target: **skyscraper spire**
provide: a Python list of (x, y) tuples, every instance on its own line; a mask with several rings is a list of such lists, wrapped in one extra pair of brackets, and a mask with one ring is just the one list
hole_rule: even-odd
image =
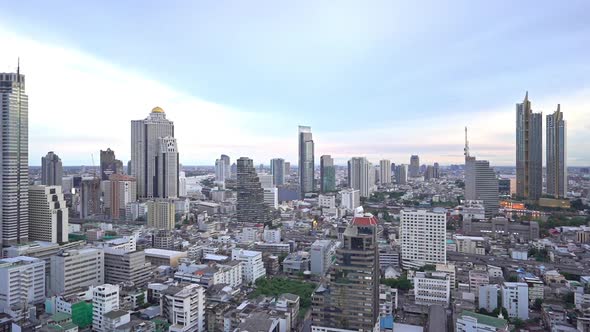
[(525, 96), (524, 100), (527, 101), (528, 101), (528, 89), (525, 94)]
[(465, 141), (464, 154), (466, 158), (469, 157), (469, 145), (467, 133), (467, 125), (465, 128)]

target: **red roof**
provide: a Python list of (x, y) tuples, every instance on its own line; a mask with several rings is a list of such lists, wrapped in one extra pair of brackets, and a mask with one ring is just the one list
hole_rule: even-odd
[(352, 221), (352, 224), (359, 226), (375, 226), (379, 223), (378, 222), (376, 217), (370, 214), (362, 216), (355, 216)]

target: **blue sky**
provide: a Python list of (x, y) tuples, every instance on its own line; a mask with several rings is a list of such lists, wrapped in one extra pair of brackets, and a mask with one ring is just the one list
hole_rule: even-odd
[(176, 124), (182, 163), (189, 164), (210, 164), (223, 152), (234, 158), (246, 155), (266, 164), (271, 157), (283, 157), (295, 163), (297, 124), (311, 125), (316, 143), (316, 155), (331, 154), (341, 163), (351, 156), (365, 156), (374, 161), (385, 157), (397, 163), (408, 163), (410, 154), (421, 154), (423, 162), (461, 163), (464, 125), (469, 125), (473, 153), (498, 165), (514, 164), (514, 107), (528, 89), (535, 110), (548, 114), (560, 103), (569, 125), (569, 165), (590, 165), (590, 26), (588, 1), (491, 1), (413, 1), (197, 1), (5, 1), (0, 12), (0, 40), (8, 41), (9, 50), (0, 52), (0, 70), (12, 69), (15, 57), (21, 55), (31, 101), (30, 129), (31, 165), (50, 149), (56, 151), (67, 164), (90, 164), (90, 154), (111, 146), (121, 159), (129, 159), (129, 120), (145, 117), (152, 106), (161, 105)]

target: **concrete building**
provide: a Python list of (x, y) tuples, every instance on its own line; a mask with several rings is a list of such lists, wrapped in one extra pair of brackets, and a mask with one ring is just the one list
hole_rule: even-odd
[(392, 176), (391, 175), (391, 161), (389, 160), (380, 160), (380, 183), (382, 184), (386, 184), (391, 183)]
[(100, 174), (101, 180), (108, 180), (112, 174), (123, 174), (123, 163), (121, 160), (117, 160), (115, 156), (115, 152), (109, 148), (106, 150), (100, 150)]
[(50, 291), (50, 295), (69, 295), (77, 292), (90, 286), (96, 286), (104, 283), (104, 253), (102, 249), (88, 248), (83, 249), (74, 249), (66, 250), (51, 257), (50, 262), (50, 278), (49, 283)]
[(100, 179), (96, 178), (87, 178), (82, 180), (80, 186), (80, 204), (79, 208), (80, 216), (82, 219), (98, 214), (102, 213), (101, 208), (101, 183)]
[(485, 255), (485, 240), (483, 237), (471, 236), (464, 236), (458, 235), (454, 237), (457, 247), (457, 251), (461, 253), (475, 254), (480, 255)]
[(105, 282), (111, 284), (120, 284), (133, 285), (136, 287), (142, 287), (147, 284), (152, 274), (152, 267), (150, 263), (146, 262), (145, 253), (144, 251), (128, 251), (120, 249), (106, 248), (104, 250), (104, 260)]
[(171, 332), (191, 332), (196, 331), (201, 332), (205, 331), (205, 291), (200, 285), (194, 284), (190, 284), (182, 287), (176, 286), (171, 286), (164, 290), (161, 298), (161, 302), (160, 306), (162, 311), (162, 316), (166, 318), (171, 325), (168, 330)]
[(167, 200), (161, 199), (162, 200), (148, 201), (147, 204), (147, 223), (150, 228), (169, 230), (173, 230), (175, 225), (175, 204), (172, 202)]
[(51, 151), (44, 157), (42, 157), (41, 166), (41, 184), (49, 186), (62, 186), (63, 172), (63, 167), (62, 162), (58, 155)]
[(264, 203), (270, 208), (274, 209), (278, 209), (278, 188), (274, 187), (270, 188), (265, 188), (263, 189), (264, 193)]
[(359, 191), (361, 197), (370, 197), (370, 194), (373, 192), (375, 184), (374, 179), (374, 171), (371, 173), (372, 167), (371, 163), (364, 157), (354, 157), (348, 161), (348, 184), (349, 188)]
[(508, 332), (508, 322), (504, 319), (493, 317), (486, 315), (475, 313), (471, 311), (464, 310), (458, 315), (456, 323), (456, 332)]
[(215, 181), (220, 182), (225, 182), (226, 178), (227, 172), (231, 166), (226, 164), (226, 162), (222, 159), (216, 159), (215, 164)]
[(560, 110), (560, 105), (558, 104), (557, 109), (554, 113), (546, 116), (546, 150), (547, 194), (559, 198), (563, 198), (567, 197), (568, 182), (567, 179), (567, 125)]
[(448, 307), (450, 300), (450, 280), (447, 274), (443, 272), (434, 272), (431, 271), (427, 272), (417, 272), (414, 278), (414, 295), (416, 304), (429, 305), (440, 305), (444, 307)]
[(523, 102), (516, 105), (516, 190), (517, 196), (532, 200), (536, 200), (541, 197), (543, 184), (542, 179), (542, 113), (533, 113), (527, 92)]
[(378, 228), (378, 223), (376, 218), (370, 214), (356, 215), (343, 233), (343, 247), (336, 250), (336, 263), (330, 268), (328, 281), (319, 285), (312, 296), (312, 308), (311, 317), (312, 331), (342, 331), (346, 330), (359, 331), (373, 331), (379, 328), (379, 269), (377, 236)]
[(311, 245), (310, 256), (310, 269), (311, 273), (322, 276), (327, 272), (333, 261), (333, 242), (330, 240), (317, 240)]
[(153, 266), (166, 266), (177, 267), (181, 258), (187, 257), (187, 251), (182, 252), (162, 249), (149, 248), (144, 250), (146, 259)]
[(469, 288), (471, 293), (477, 294), (479, 293), (479, 289), (480, 287), (489, 285), (490, 281), (490, 277), (487, 271), (471, 270), (470, 270), (468, 274), (469, 278)]
[(395, 169), (395, 174), (396, 184), (401, 185), (406, 185), (407, 183), (408, 173), (408, 169), (407, 165), (403, 164), (401, 165), (397, 165)]
[(273, 179), (273, 182), (275, 186), (280, 186), (284, 184), (285, 182), (285, 163), (284, 159), (280, 158), (275, 158), (270, 161), (270, 168)]
[(179, 179), (178, 184), (179, 188), (178, 189), (178, 193), (179, 197), (187, 197), (187, 179), (185, 175), (185, 172), (181, 171), (179, 173)]
[(314, 143), (311, 130), (311, 127), (305, 126), (299, 126), (298, 131), (298, 140), (299, 144), (298, 153), (299, 161), (298, 166), (300, 190), (300, 198), (304, 197), (306, 193), (313, 192), (315, 189), (315, 184), (314, 169), (315, 165), (314, 158)]
[(318, 206), (321, 208), (332, 209), (336, 208), (336, 197), (333, 195), (324, 195), (320, 194), (318, 197)]
[(420, 163), (419, 156), (417, 155), (412, 155), (410, 159), (409, 172), (409, 177), (418, 177), (420, 174)]
[(232, 260), (236, 260), (242, 262), (242, 271), (243, 275), (242, 278), (245, 283), (253, 284), (257, 279), (265, 277), (266, 273), (264, 267), (262, 259), (262, 253), (257, 251), (253, 251), (240, 249), (232, 249)]
[(60, 186), (47, 186), (42, 185), (38, 186), (29, 186), (29, 239), (57, 243), (63, 243), (68, 242), (68, 238), (69, 228), (68, 224), (69, 218), (69, 212)]
[(138, 196), (142, 198), (150, 198), (157, 197), (154, 192), (154, 188), (158, 182), (157, 164), (156, 159), (161, 152), (159, 138), (166, 137), (174, 137), (174, 125), (172, 121), (167, 120), (164, 110), (159, 107), (154, 107), (148, 117), (142, 120), (135, 120), (131, 121), (131, 175), (135, 177), (137, 181), (137, 188)]
[(106, 328), (105, 319), (105, 314), (110, 312), (119, 310), (119, 286), (107, 284), (103, 284), (93, 289), (93, 295), (92, 299), (93, 309), (93, 322), (92, 327), (93, 331), (106, 332), (111, 331)]
[(237, 218), (238, 222), (262, 223), (263, 224), (268, 221), (268, 207), (265, 203), (264, 198), (264, 191), (253, 164), (253, 160), (242, 156), (237, 162)]
[(357, 208), (361, 206), (360, 203), (360, 192), (359, 190), (351, 189), (346, 189), (341, 191), (340, 190), (341, 200), (341, 207), (342, 207), (350, 211), (354, 211)]
[(28, 97), (25, 91), (25, 76), (20, 74), (20, 66), (15, 73), (0, 73), (0, 121), (2, 129), (2, 137), (0, 141), (1, 152), (0, 157), (0, 190), (1, 194), (0, 219), (0, 246), (4, 247), (15, 244), (26, 243), (28, 239), (29, 216), (28, 201), (29, 172), (28, 165)]
[(179, 153), (176, 139), (170, 136), (158, 137), (158, 152), (155, 159), (156, 166), (155, 169), (156, 177), (154, 178), (153, 197), (166, 198), (178, 198), (179, 165)]
[(137, 201), (137, 184), (134, 177), (121, 174), (111, 174), (109, 179), (103, 182), (104, 193), (103, 202), (105, 208), (105, 212), (114, 220), (126, 220), (126, 212), (127, 204)]
[(263, 240), (268, 243), (280, 243), (281, 241), (281, 229), (279, 228), (275, 229), (271, 229), (267, 227), (266, 226), (263, 232)]
[(147, 220), (147, 204), (144, 202), (131, 202), (126, 205), (126, 211), (125, 213), (126, 217), (126, 221), (135, 221), (139, 219), (146, 220)]
[(332, 192), (336, 190), (336, 175), (334, 162), (333, 158), (329, 155), (322, 155), (320, 159), (320, 189), (322, 193)]
[(498, 180), (494, 170), (490, 166), (488, 161), (482, 160), (477, 160), (474, 156), (470, 156), (466, 145), (465, 170), (465, 200), (482, 200), (485, 211), (485, 217), (490, 218), (498, 213), (499, 205), (499, 193)]
[(481, 221), (463, 220), (462, 228), (463, 234), (471, 236), (489, 236), (487, 237), (513, 236), (525, 242), (539, 238), (539, 225), (536, 221), (522, 222), (512, 222), (504, 217), (496, 217), (488, 221)]
[(43, 303), (45, 296), (45, 261), (37, 258), (22, 256), (0, 259), (0, 312), (7, 313), (14, 317), (19, 317), (28, 315), (25, 311), (27, 306), (31, 306), (35, 304)]
[(529, 304), (528, 293), (528, 286), (526, 283), (510, 282), (504, 282), (501, 288), (502, 296), (502, 305), (507, 311), (510, 318), (518, 318), (522, 320), (527, 320), (529, 312), (528, 308)]
[(491, 285), (487, 284), (489, 285), (480, 286), (478, 293), (478, 308), (482, 308), (489, 312), (491, 312), (497, 308), (498, 308), (498, 293), (499, 289), (498, 285)]
[(446, 263), (446, 214), (443, 212), (431, 212), (424, 210), (402, 210), (400, 214), (401, 224), (400, 231), (402, 264), (405, 269), (410, 268), (416, 268), (427, 264)]

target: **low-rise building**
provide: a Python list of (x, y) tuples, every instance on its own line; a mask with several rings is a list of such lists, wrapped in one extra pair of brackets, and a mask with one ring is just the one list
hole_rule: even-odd
[(446, 307), (449, 305), (450, 297), (450, 280), (446, 272), (432, 272), (417, 272), (414, 278), (414, 293), (416, 304), (430, 305), (437, 304)]
[(456, 326), (456, 332), (508, 332), (508, 322), (504, 319), (489, 316), (476, 313), (469, 311), (465, 310), (457, 317)]

